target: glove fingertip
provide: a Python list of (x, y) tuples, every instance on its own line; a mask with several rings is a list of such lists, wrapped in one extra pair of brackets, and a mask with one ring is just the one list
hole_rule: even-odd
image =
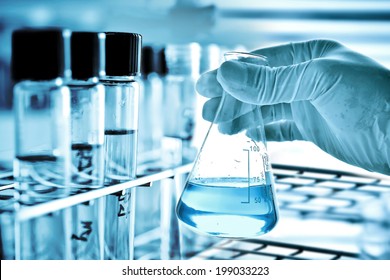
[(222, 64), (217, 74), (217, 79), (220, 84), (225, 91), (230, 95), (239, 100), (246, 103), (257, 104), (257, 84), (258, 78), (254, 78), (257, 72), (258, 65), (248, 64), (244, 62), (234, 61), (227, 61)]
[(228, 86), (230, 85), (246, 83), (247, 75), (245, 64), (237, 61), (231, 60), (233, 61), (227, 61), (222, 64), (219, 69), (217, 73), (217, 79), (222, 85), (226, 85)]
[(217, 97), (222, 95), (222, 91), (223, 91), (221, 86), (218, 82), (216, 78), (216, 73), (217, 72), (213, 71), (212, 72), (208, 72), (204, 74), (202, 74), (196, 83), (195, 88), (198, 93), (203, 96), (209, 98)]

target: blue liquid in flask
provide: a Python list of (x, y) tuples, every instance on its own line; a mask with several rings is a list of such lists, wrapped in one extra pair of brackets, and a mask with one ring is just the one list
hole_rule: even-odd
[(177, 217), (184, 223), (196, 231), (209, 234), (214, 236), (236, 238), (252, 237), (264, 234), (273, 229), (277, 222), (278, 218), (277, 208), (274, 201), (273, 187), (271, 184), (253, 185), (248, 188), (248, 178), (237, 178), (227, 177), (225, 178), (217, 178), (197, 179), (189, 181), (182, 195), (177, 207)]

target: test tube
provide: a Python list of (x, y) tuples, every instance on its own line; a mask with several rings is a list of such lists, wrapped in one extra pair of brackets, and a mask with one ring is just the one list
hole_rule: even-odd
[[(103, 148), (104, 138), (104, 86), (98, 82), (101, 69), (100, 57), (102, 53), (100, 46), (105, 37), (104, 33), (86, 32), (73, 32), (71, 36), (71, 66), (72, 78), (68, 83), (71, 93), (71, 146), (72, 152), (71, 183), (72, 193), (79, 193), (104, 186), (104, 152)], [(101, 242), (103, 233), (99, 231), (104, 223), (104, 215), (99, 215), (102, 210), (103, 198), (79, 204), (72, 208), (71, 228), (70, 233), (72, 259), (101, 259), (103, 255)]]
[[(146, 46), (142, 47), (141, 78), (140, 106), (139, 115), (138, 163), (145, 168), (142, 170), (138, 169), (138, 173), (145, 174), (161, 170), (161, 142), (163, 131), (162, 109), (163, 87), (160, 71), (161, 59), (160, 54), (163, 48), (156, 46)], [(161, 186), (159, 181), (153, 183), (151, 187), (138, 187), (136, 193), (136, 217), (143, 217), (135, 222), (135, 259), (141, 259), (146, 256), (156, 259), (160, 258), (159, 250), (161, 237), (160, 220), (160, 213), (161, 207), (160, 200)]]
[(168, 44), (165, 50), (165, 54), (168, 72), (164, 80), (164, 95), (163, 99), (164, 117), (163, 158), (167, 166), (176, 166), (186, 162), (191, 162), (195, 157), (197, 152), (192, 143), (194, 135), (197, 98), (195, 84), (199, 76), (200, 62), (200, 46), (196, 43), (188, 44)]
[(158, 71), (158, 66), (160, 58), (158, 53), (161, 48), (156, 46), (144, 46), (142, 49), (141, 78), (140, 83), (141, 87), (141, 91), (139, 104), (140, 108), (139, 113), (139, 124), (138, 157), (138, 163), (148, 163), (148, 165), (161, 159), (161, 141), (163, 133), (162, 108), (163, 90), (163, 83)]
[[(106, 76), (100, 79), (105, 88), (105, 185), (109, 186), (125, 182), (134, 179), (136, 175), (137, 143), (138, 129), (138, 107), (140, 86), (137, 77), (140, 71), (141, 35), (134, 33), (128, 33), (106, 32), (105, 55)], [(106, 196), (106, 210), (105, 217), (108, 222), (105, 227), (105, 259), (132, 259), (133, 255), (135, 192), (135, 188), (131, 188)]]
[[(70, 94), (69, 89), (64, 83), (64, 38), (70, 33), (60, 29), (21, 29), (13, 32), (12, 39), (12, 77), (16, 84), (14, 88), (15, 136), (15, 148), (14, 171), (17, 207), (26, 207), (69, 195), (70, 171)], [(15, 233), (16, 259), (63, 259), (67, 257), (64, 236), (58, 230), (63, 229), (64, 219), (61, 212), (25, 221), (15, 221)]]

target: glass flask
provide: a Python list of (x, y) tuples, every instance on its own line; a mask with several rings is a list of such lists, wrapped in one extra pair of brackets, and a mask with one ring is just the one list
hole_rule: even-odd
[[(176, 209), (178, 218), (185, 224), (195, 231), (206, 234), (221, 237), (238, 238), (255, 237), (266, 233), (273, 229), (278, 219), (278, 210), (276, 205), (272, 171), (266, 146), (264, 127), (260, 107), (250, 104), (239, 102), (224, 92), (214, 119), (207, 133), (196, 159), (192, 170), (187, 179), (184, 190), (181, 196)], [(238, 60), (249, 64), (268, 65), (265, 57), (251, 54), (236, 52), (225, 53), (225, 60)], [(250, 119), (250, 123), (257, 123), (252, 127), (237, 132), (237, 126), (243, 118)], [(227, 130), (231, 135), (226, 134)]]

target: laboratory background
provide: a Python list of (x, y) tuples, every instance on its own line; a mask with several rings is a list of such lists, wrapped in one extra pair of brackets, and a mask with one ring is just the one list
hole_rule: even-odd
[[(234, 52), (231, 58), (266, 65), (265, 59), (243, 54), (262, 48), (293, 42), (321, 39), (336, 40), (353, 50), (370, 57), (386, 67), (390, 68), (390, 1), (382, 0), (283, 0), (279, 1), (189, 0), (58, 0), (52, 1), (0, 0), (0, 217), (1, 259), (50, 260), (54, 259), (141, 260), (333, 260), (390, 259), (390, 177), (343, 163), (307, 141), (271, 142), (262, 137), (255, 141), (243, 135), (221, 135), (216, 127), (202, 118), (202, 108), (207, 99), (196, 92), (196, 83), (201, 74), (215, 69), (231, 57), (225, 52)], [(42, 71), (47, 64), (54, 67), (54, 76)], [(46, 56), (52, 59), (39, 60)]]

